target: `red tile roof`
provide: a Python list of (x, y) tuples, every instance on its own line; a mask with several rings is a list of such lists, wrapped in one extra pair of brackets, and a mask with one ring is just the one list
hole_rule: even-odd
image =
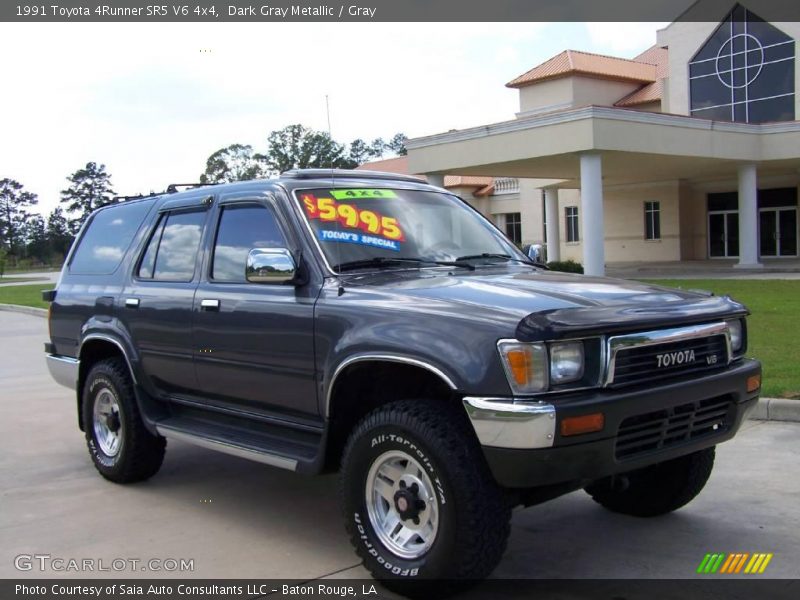
[(668, 50), (654, 45), (633, 59), (634, 61), (647, 63), (655, 65), (656, 69), (656, 81), (652, 83), (647, 84), (616, 102), (614, 106), (634, 106), (662, 100), (663, 94), (663, 79), (668, 76)]
[(656, 66), (647, 62), (571, 50), (566, 50), (537, 66), (506, 84), (509, 88), (521, 88), (542, 81), (577, 74), (608, 79), (646, 83), (656, 82)]

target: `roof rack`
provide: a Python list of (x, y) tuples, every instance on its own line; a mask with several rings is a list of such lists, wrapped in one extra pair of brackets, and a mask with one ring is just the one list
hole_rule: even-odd
[(170, 183), (166, 189), (166, 193), (171, 194), (179, 192), (178, 187), (184, 187), (190, 189), (208, 186), (217, 185), (217, 183)]
[(283, 172), (280, 176), (281, 178), (302, 180), (307, 179), (328, 179), (332, 178), (341, 179), (371, 179), (392, 180), (419, 183), (426, 183), (422, 177), (377, 171), (361, 170), (337, 169), (327, 169), (313, 168), (311, 169), (295, 169)]
[(149, 197), (153, 197), (157, 195), (155, 192), (150, 192), (149, 194), (145, 195), (141, 193), (134, 195), (122, 195), (114, 196), (112, 199), (113, 202), (121, 202), (141, 199)]

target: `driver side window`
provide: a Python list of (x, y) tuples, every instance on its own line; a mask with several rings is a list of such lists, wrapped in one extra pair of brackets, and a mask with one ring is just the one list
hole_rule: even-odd
[(220, 217), (215, 242), (211, 273), (211, 279), (216, 282), (237, 283), (246, 283), (245, 270), (248, 253), (255, 248), (287, 248), (286, 240), (271, 209), (259, 204), (248, 205), (223, 207)]

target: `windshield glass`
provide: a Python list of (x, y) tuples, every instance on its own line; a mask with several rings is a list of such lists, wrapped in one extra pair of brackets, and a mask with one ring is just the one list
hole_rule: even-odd
[(514, 260), (526, 260), (516, 247), (484, 219), (455, 197), (442, 193), (392, 189), (334, 188), (298, 191), (296, 195), (298, 203), (323, 251), (328, 262), (334, 269), (350, 266), (376, 267), (385, 265), (409, 267), (418, 259), (420, 267), (427, 263), (464, 261), (482, 258), (487, 261), (503, 262), (503, 255)]

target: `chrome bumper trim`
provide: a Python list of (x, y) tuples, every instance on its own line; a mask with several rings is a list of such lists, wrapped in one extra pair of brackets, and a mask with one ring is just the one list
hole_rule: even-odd
[(544, 448), (553, 446), (556, 422), (554, 406), (543, 402), (526, 401), (510, 398), (464, 397), (463, 403), (480, 443), (485, 446), (522, 449)]
[(80, 360), (70, 357), (48, 354), (46, 357), (47, 365), (51, 375), (56, 382), (75, 391), (77, 385), (79, 370)]

